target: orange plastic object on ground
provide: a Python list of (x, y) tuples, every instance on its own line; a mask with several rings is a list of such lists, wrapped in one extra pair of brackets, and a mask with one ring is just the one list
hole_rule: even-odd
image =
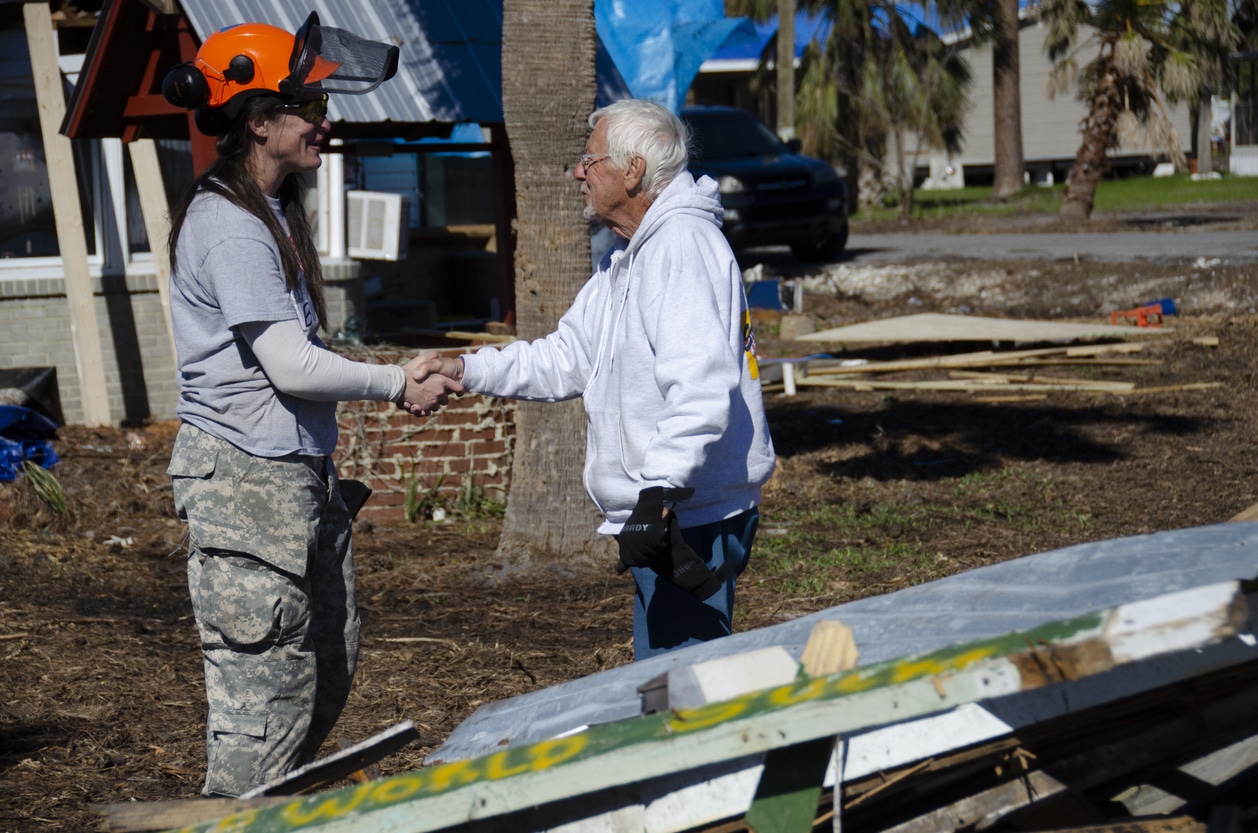
[(1138, 327), (1158, 327), (1162, 325), (1163, 317), (1162, 304), (1156, 303), (1128, 310), (1111, 312), (1111, 324), (1115, 325), (1119, 323), (1131, 323)]

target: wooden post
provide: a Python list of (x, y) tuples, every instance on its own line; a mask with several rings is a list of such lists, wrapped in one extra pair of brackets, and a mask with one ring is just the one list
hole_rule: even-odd
[(174, 364), (178, 367), (178, 359), (174, 341), (170, 310), (169, 282), (170, 266), (167, 244), (170, 229), (169, 209), (155, 143), (152, 139), (138, 139), (128, 144), (144, 221), (153, 259), (160, 299)]
[(111, 423), (100, 337), (96, 314), (72, 150), (71, 140), (58, 132), (64, 114), (65, 102), (49, 5), (43, 2), (24, 3), (23, 11), (45, 156), (70, 315), (71, 328), (85, 426), (103, 426)]

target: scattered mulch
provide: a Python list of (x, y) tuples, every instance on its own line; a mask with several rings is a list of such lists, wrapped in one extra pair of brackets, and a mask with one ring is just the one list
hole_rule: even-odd
[[(1157, 367), (1062, 370), (1137, 380), (1142, 387), (1218, 380), (1222, 388), (1141, 396), (1054, 394), (1043, 400), (987, 404), (968, 394), (803, 389), (793, 398), (770, 394), (765, 401), (780, 463), (761, 507), (767, 531), (787, 511), (855, 506), (858, 516), (881, 504), (929, 505), (986, 500), (985, 520), (919, 528), (888, 521), (842, 536), (822, 526), (810, 531), (831, 547), (902, 541), (939, 556), (928, 578), (1070, 544), (1225, 520), (1258, 501), (1254, 439), (1257, 434), (1258, 315), (1248, 312), (1244, 271), (1221, 264), (1207, 274), (1184, 264), (1141, 265), (1142, 278), (1120, 268), (1067, 264), (938, 266), (956, 280), (987, 274), (969, 304), (975, 313), (1059, 317), (1099, 314), (1127, 284), (1133, 296), (1186, 279), (1212, 300), (1173, 319), (1176, 334), (1152, 341), (1141, 357), (1161, 360)], [(126, 430), (63, 427), (55, 443), (63, 462), (54, 469), (72, 507), (66, 516), (55, 516), (19, 482), (0, 489), (0, 831), (90, 830), (98, 824), (89, 804), (197, 797), (203, 770), (205, 713), (199, 652), (184, 580), (181, 525), (174, 516), (165, 470), (175, 425), (162, 423)], [(463, 719), (484, 704), (629, 662), (632, 582), (608, 568), (560, 580), (544, 572), (514, 572), (510, 580), (488, 583), (482, 566), (493, 563), (499, 520), (455, 518), (445, 524), (358, 524), (355, 541), (364, 642), (360, 671), (337, 735), (355, 742), (407, 718), (414, 721), (424, 739), (380, 764), (384, 774), (415, 768)], [(755, 559), (740, 585), (739, 628), (758, 627), (918, 580), (893, 568), (854, 581), (839, 577), (817, 595), (786, 594)], [(916, 285), (884, 295), (852, 282), (837, 295), (808, 294), (806, 308), (824, 326), (913, 311), (949, 311), (953, 281)], [(764, 328), (762, 348), (780, 355), (795, 349)], [(990, 491), (979, 498), (968, 488), (982, 476)], [(1218, 335), (1217, 349), (1193, 343), (1193, 337)], [(913, 352), (882, 349), (879, 357)]]

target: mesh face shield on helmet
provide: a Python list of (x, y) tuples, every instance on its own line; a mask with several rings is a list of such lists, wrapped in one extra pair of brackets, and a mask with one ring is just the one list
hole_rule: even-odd
[(267, 24), (247, 23), (225, 27), (206, 38), (193, 61), (175, 66), (163, 81), (163, 95), (173, 105), (195, 110), (198, 129), (211, 136), (223, 132), (250, 96), (266, 93), (277, 94), (296, 102), (328, 93), (359, 94), (370, 92), (396, 73), (399, 56), (398, 46), (371, 41), (341, 29), (322, 27), (314, 11), (295, 34)]

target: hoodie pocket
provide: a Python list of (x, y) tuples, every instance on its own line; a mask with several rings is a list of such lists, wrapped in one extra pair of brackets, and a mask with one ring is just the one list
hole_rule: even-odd
[(587, 443), (588, 469), (597, 478), (608, 475), (634, 477), (631, 462), (627, 457), (621, 427), (620, 411), (612, 410), (589, 410), (588, 415), (589, 422)]
[(587, 412), (587, 450), (584, 480), (588, 494), (607, 518), (618, 517), (629, 512), (636, 503), (640, 480), (639, 475), (628, 467), (622, 448), (619, 412), (612, 410), (595, 410)]
[(617, 413), (617, 421), (616, 425), (620, 459), (622, 467), (634, 480), (641, 480), (641, 473), (645, 460), (645, 448), (637, 446), (633, 443), (626, 430), (627, 426), (622, 413)]

